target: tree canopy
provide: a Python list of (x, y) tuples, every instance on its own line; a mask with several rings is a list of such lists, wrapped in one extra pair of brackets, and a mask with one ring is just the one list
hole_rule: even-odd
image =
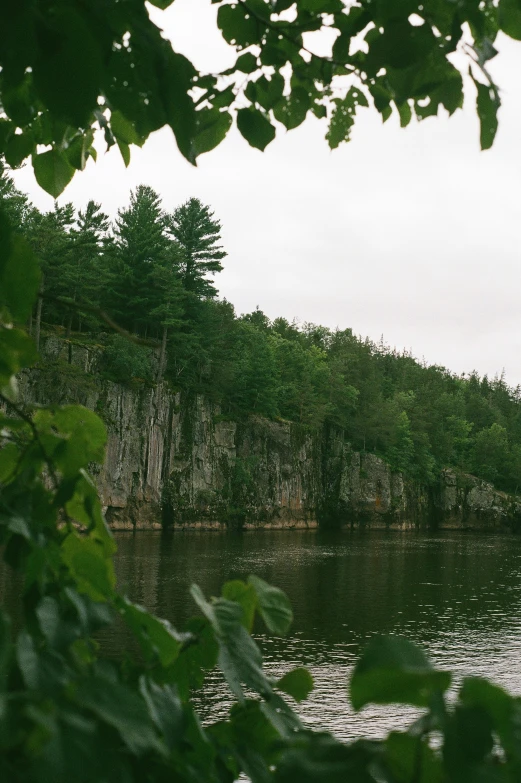
[[(210, 207), (193, 198), (166, 213), (159, 195), (148, 186), (138, 185), (112, 224), (94, 201), (77, 213), (70, 203), (42, 214), (4, 177), (2, 202), (8, 214), (18, 215), (17, 229), (39, 253), (45, 274), (44, 298), (33, 311), (32, 332), (53, 337), (60, 335), (68, 341), (71, 362), (71, 342), (103, 346), (102, 373), (107, 379), (134, 386), (136, 382), (152, 384), (164, 379), (187, 399), (199, 393), (221, 406), (222, 414), (240, 420), (252, 414), (294, 422), (309, 432), (326, 427), (340, 428), (354, 449), (379, 454), (396, 470), (427, 485), (435, 483), (446, 467), (478, 476), (507, 491), (517, 492), (521, 482), (521, 388), (510, 388), (502, 376), (457, 375), (444, 368), (421, 363), (409, 354), (355, 335), (350, 328), (333, 330), (313, 324), (293, 324), (282, 318), (269, 319), (260, 309), (237, 317), (231, 302), (219, 300), (212, 276), (220, 271), (226, 254), (221, 243), (221, 226)], [(91, 308), (102, 310), (148, 345), (137, 345), (106, 333), (107, 324)], [(39, 369), (50, 376), (71, 369), (44, 354)]]
[[(84, 169), (88, 159), (97, 157), (96, 133), (101, 131), (108, 147), (116, 145), (128, 166), (131, 145), (142, 145), (153, 131), (170, 125), (181, 153), (191, 163), (220, 144), (234, 122), (249, 144), (263, 151), (275, 137), (277, 127), (297, 128), (309, 113), (325, 121), (327, 142), (332, 149), (349, 139), (358, 109), (373, 107), (385, 121), (395, 111), (405, 127), (414, 115), (419, 121), (444, 109), (450, 115), (463, 106), (465, 73), (469, 72), (477, 91), (476, 109), (480, 120), (482, 149), (491, 147), (496, 133), (500, 93), (486, 66), (497, 53), (495, 43), (499, 32), (521, 40), (521, 11), (517, 0), (392, 0), (298, 0), (217, 0), (217, 24), (225, 41), (237, 51), (235, 65), (219, 73), (200, 73), (185, 56), (175, 51), (151, 19), (144, 0), (92, 2), (77, 0), (19, 0), (3, 4), (0, 10), (0, 151), (14, 168), (30, 157), (38, 184), (56, 198), (78, 170)], [(327, 55), (317, 54), (314, 44), (321, 31), (334, 44)], [(152, 4), (164, 10), (173, 0), (152, 0)]]

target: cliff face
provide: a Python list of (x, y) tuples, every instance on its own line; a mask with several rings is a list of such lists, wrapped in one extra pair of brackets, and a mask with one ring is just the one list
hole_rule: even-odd
[(132, 389), (101, 379), (96, 373), (97, 350), (79, 346), (66, 347), (62, 340), (49, 338), (45, 347), (46, 363), (21, 378), (22, 393), (27, 401), (46, 403), (78, 402), (97, 411), (107, 425), (109, 435), (105, 465), (95, 475), (110, 525), (117, 530), (168, 525), (199, 527), (313, 527), (319, 524), (407, 527), (428, 526), (489, 529), (516, 526), (521, 519), (521, 503), (477, 479), (445, 471), (439, 486), (428, 491), (394, 473), (378, 456), (354, 452), (339, 430), (328, 429), (312, 434), (301, 431), (297, 425), (252, 417), (242, 424), (224, 419), (219, 409), (201, 397), (184, 400), (163, 384), (151, 389), (138, 384)]

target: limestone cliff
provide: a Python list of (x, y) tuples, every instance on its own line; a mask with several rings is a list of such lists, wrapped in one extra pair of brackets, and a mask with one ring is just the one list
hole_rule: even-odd
[(273, 527), (332, 525), (357, 525), (403, 527), (427, 526), (496, 528), (516, 526), (521, 518), (521, 502), (495, 490), (490, 484), (445, 470), (438, 487), (425, 489), (395, 473), (377, 455), (354, 452), (339, 430), (327, 428), (315, 433), (303, 432), (298, 425), (252, 417), (240, 423), (224, 419), (219, 408), (201, 397), (183, 399), (164, 383), (152, 388), (135, 382), (133, 389), (101, 379), (96, 370), (98, 350), (94, 347), (67, 345), (61, 340), (49, 338), (45, 346), (46, 362), (21, 378), (21, 386), (25, 400), (43, 403), (79, 402), (97, 411), (105, 421), (109, 432), (105, 465), (95, 474), (109, 522), (115, 529), (168, 525), (203, 527), (231, 526), (245, 528), (262, 525)]

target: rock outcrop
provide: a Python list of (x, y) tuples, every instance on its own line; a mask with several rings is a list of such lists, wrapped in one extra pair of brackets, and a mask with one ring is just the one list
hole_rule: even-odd
[(102, 379), (96, 371), (98, 347), (65, 345), (63, 340), (48, 338), (45, 348), (46, 362), (20, 379), (25, 400), (42, 403), (78, 402), (97, 411), (107, 424), (108, 436), (106, 463), (94, 473), (110, 524), (117, 530), (161, 526), (206, 527), (313, 527), (317, 525), (359, 525), (402, 528), (424, 526), (491, 529), (516, 527), (521, 519), (521, 500), (505, 495), (483, 481), (445, 470), (437, 487), (426, 489), (396, 473), (377, 455), (355, 452), (339, 430), (325, 428), (312, 434), (286, 421), (275, 422), (255, 417), (238, 423), (224, 418), (219, 408), (201, 397), (183, 399), (164, 383), (152, 388), (135, 382), (133, 389)]

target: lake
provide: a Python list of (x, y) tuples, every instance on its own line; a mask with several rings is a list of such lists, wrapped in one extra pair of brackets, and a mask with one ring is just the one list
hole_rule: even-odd
[[(350, 739), (362, 734), (379, 737), (391, 728), (403, 727), (417, 714), (412, 710), (389, 708), (368, 708), (355, 715), (348, 705), (347, 682), (354, 663), (367, 640), (375, 633), (402, 634), (424, 646), (436, 666), (453, 670), (459, 678), (470, 673), (483, 675), (521, 695), (521, 537), (455, 533), (399, 532), (353, 530), (333, 532), (287, 530), (232, 533), (176, 531), (165, 535), (157, 532), (117, 533), (116, 570), (120, 586), (126, 589), (130, 598), (179, 626), (197, 610), (188, 595), (189, 586), (196, 581), (207, 595), (218, 595), (224, 580), (256, 574), (286, 591), (292, 602), (295, 618), (289, 637), (281, 640), (258, 633), (268, 672), (278, 676), (297, 664), (309, 667), (315, 679), (315, 691), (298, 709), (306, 724), (331, 731), (339, 738)], [(218, 675), (210, 677), (201, 710), (208, 719), (222, 716), (228, 703), (227, 691)], [(112, 638), (109, 644), (116, 650), (127, 643), (123, 633)]]

